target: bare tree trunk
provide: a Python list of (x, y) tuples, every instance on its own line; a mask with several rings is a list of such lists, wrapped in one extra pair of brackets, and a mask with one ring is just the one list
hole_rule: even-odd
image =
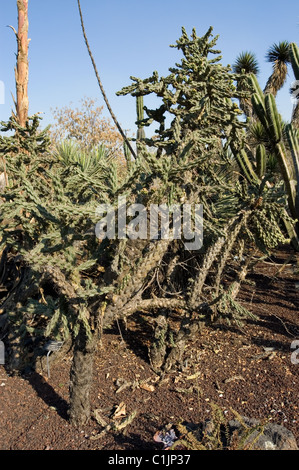
[(17, 0), (18, 16), (18, 26), (17, 41), (18, 45), (17, 62), (17, 66), (15, 70), (17, 101), (16, 103), (18, 123), (23, 127), (25, 127), (28, 116), (29, 103), (28, 96), (28, 68), (29, 70), (28, 55), (29, 42), (28, 35), (28, 28), (29, 24), (28, 19), (28, 0)]

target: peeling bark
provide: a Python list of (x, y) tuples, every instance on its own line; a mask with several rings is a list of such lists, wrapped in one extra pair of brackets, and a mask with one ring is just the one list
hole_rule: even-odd
[(17, 41), (18, 45), (17, 60), (17, 66), (15, 70), (16, 89), (17, 97), (16, 107), (18, 123), (23, 127), (25, 127), (28, 116), (29, 103), (28, 96), (28, 80), (29, 70), (28, 51), (29, 47), (28, 30), (29, 23), (28, 20), (28, 0), (17, 0), (18, 16), (18, 26)]

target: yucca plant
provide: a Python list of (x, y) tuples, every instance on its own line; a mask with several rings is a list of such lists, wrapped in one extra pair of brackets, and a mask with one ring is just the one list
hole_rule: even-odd
[(233, 65), (233, 72), (238, 74), (240, 75), (244, 73), (249, 74), (254, 73), (252, 74), (258, 75), (258, 74), (260, 70), (258, 62), (254, 53), (246, 51), (247, 52), (244, 52), (240, 53), (235, 62)]
[(243, 111), (247, 117), (252, 117), (252, 107), (250, 93), (250, 88), (248, 87), (248, 83), (247, 76), (250, 74), (258, 75), (260, 69), (259, 68), (258, 62), (254, 53), (246, 51), (239, 54), (239, 55), (233, 65), (232, 69), (234, 73), (238, 75), (237, 83), (237, 87), (238, 91), (243, 92), (244, 96), (240, 98), (240, 107)]
[(271, 93), (275, 97), (280, 89), (282, 88), (286, 81), (288, 70), (288, 65), (290, 62), (290, 45), (288, 41), (283, 41), (276, 44), (276, 43), (270, 47), (266, 55), (266, 60), (273, 64), (273, 70), (271, 75), (268, 80), (263, 93)]
[(82, 170), (88, 174), (95, 173), (102, 171), (103, 167), (107, 167), (107, 165), (112, 163), (113, 159), (113, 156), (109, 150), (103, 144), (99, 144), (99, 145), (89, 150), (83, 150), (81, 146), (77, 143), (71, 140), (65, 140), (58, 144), (54, 151), (52, 152), (54, 156), (66, 166), (71, 165), (78, 165)]

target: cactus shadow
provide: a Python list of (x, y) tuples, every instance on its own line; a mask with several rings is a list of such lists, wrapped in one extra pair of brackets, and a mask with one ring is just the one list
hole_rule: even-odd
[(23, 377), (30, 384), (37, 394), (49, 407), (53, 407), (56, 411), (59, 416), (65, 420), (68, 420), (68, 411), (69, 405), (67, 401), (58, 394), (50, 384), (46, 381), (44, 377), (37, 372), (33, 371), (27, 375)]

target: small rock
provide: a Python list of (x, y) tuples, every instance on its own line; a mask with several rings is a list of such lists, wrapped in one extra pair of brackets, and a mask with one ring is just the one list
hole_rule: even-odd
[[(271, 423), (269, 423), (264, 425), (264, 429), (259, 437), (260, 430), (256, 430), (249, 436), (245, 442), (245, 447), (247, 443), (250, 449), (250, 444), (252, 441), (252, 450), (299, 450), (297, 444), (296, 440), (293, 434), (287, 429), (283, 426)], [(237, 430), (242, 431), (242, 424), (237, 420), (233, 420), (229, 422), (230, 431), (233, 432)], [(245, 417), (242, 418), (245, 424), (250, 427), (258, 426), (260, 424), (259, 421)]]

